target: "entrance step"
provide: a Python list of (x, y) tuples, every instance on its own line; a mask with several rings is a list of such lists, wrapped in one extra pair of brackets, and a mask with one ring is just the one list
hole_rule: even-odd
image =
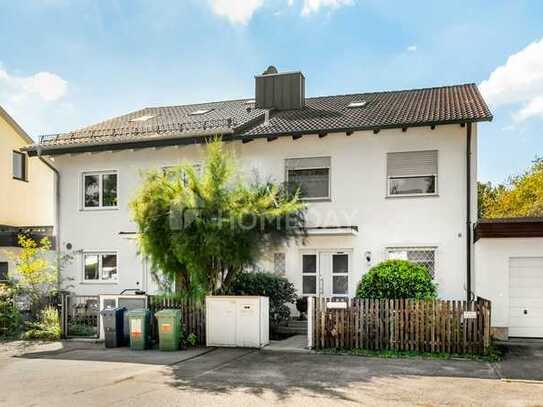
[(307, 333), (307, 321), (291, 320), (289, 320), (285, 325), (281, 325), (281, 326), (277, 328), (277, 332), (280, 333), (289, 334), (293, 334), (306, 335)]

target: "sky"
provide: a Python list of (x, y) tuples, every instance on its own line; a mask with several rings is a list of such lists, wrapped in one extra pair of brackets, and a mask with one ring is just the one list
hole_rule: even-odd
[(273, 64), (280, 70), (302, 70), (306, 78), (306, 96), (313, 96), (437, 86), (464, 83), (478, 84), (494, 115), (493, 122), (479, 124), (479, 177), (481, 181), (503, 182), (511, 175), (522, 173), (537, 155), (543, 156), (543, 1), (470, 0), (466, 1), (294, 0), (95, 0), (0, 0), (0, 103), (32, 137), (71, 130), (147, 106), (170, 105), (254, 97), (254, 76)]

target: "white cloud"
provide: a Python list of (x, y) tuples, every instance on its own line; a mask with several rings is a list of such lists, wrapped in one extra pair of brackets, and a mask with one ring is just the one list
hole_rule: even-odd
[(65, 117), (68, 112), (72, 110), (71, 106), (63, 101), (67, 93), (68, 83), (58, 75), (48, 72), (40, 72), (27, 76), (23, 76), (11, 74), (0, 66), (0, 103), (19, 123), (30, 134), (43, 133), (51, 130), (51, 123), (58, 118)]
[(543, 116), (543, 38), (538, 41), (532, 43), (525, 48), (509, 57), (504, 65), (498, 67), (491, 73), (488, 79), (482, 82), (479, 86), (482, 93), (488, 102), (495, 106), (518, 103), (522, 103), (523, 107), (512, 115), (516, 121), (522, 121), (535, 116)]
[(417, 46), (415, 45), (411, 45), (407, 47), (407, 51), (409, 52), (413, 52), (417, 51)]
[(334, 9), (339, 7), (353, 4), (353, 0), (304, 0), (302, 11), (302, 15), (306, 16), (311, 14), (316, 13), (322, 8), (328, 7)]
[(237, 24), (246, 25), (252, 17), (255, 11), (263, 5), (264, 0), (209, 0), (212, 10), (216, 15), (227, 18), (232, 24)]
[(20, 76), (12, 75), (0, 68), (0, 97), (15, 101), (22, 100), (36, 96), (43, 101), (49, 102), (57, 100), (61, 98), (66, 94), (67, 88), (67, 82), (58, 75), (48, 72), (40, 72), (30, 76)]
[(520, 122), (533, 117), (539, 117), (543, 118), (543, 96), (539, 96), (532, 99), (522, 108), (518, 111), (513, 114), (513, 118), (515, 121)]

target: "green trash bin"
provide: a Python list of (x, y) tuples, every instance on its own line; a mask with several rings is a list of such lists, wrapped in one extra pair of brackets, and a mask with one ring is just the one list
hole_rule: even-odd
[(181, 321), (181, 314), (180, 310), (174, 309), (166, 309), (154, 313), (157, 319), (159, 336), (159, 351), (174, 351), (179, 350), (182, 332)]
[(151, 314), (149, 310), (143, 309), (135, 309), (128, 312), (130, 343), (130, 348), (133, 350), (144, 350), (150, 347), (150, 322)]

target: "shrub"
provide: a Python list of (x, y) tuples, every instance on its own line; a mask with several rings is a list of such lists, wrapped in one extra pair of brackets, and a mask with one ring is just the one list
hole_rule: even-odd
[(281, 321), (290, 319), (290, 310), (286, 303), (293, 303), (297, 300), (295, 286), (285, 278), (269, 273), (260, 273), (244, 272), (238, 274), (233, 280), (226, 294), (235, 295), (257, 295), (269, 297), (270, 317), (270, 322), (273, 326), (277, 326)]
[(299, 313), (300, 313), (300, 317), (303, 318), (303, 315), (307, 313), (308, 307), (308, 301), (307, 297), (299, 297), (296, 301), (296, 307)]
[(25, 339), (56, 340), (60, 339), (61, 334), (61, 330), (58, 312), (54, 307), (49, 306), (40, 311), (40, 318), (38, 322), (28, 324), (28, 328), (23, 336)]
[(19, 334), (22, 326), (22, 317), (15, 303), (13, 292), (13, 290), (5, 286), (0, 286), (0, 337), (14, 337)]
[(358, 286), (356, 296), (359, 298), (383, 298), (396, 299), (400, 298), (423, 299), (433, 299), (437, 297), (437, 285), (433, 282), (432, 278), (425, 267), (403, 260), (389, 260), (372, 267), (368, 273), (364, 275)]

